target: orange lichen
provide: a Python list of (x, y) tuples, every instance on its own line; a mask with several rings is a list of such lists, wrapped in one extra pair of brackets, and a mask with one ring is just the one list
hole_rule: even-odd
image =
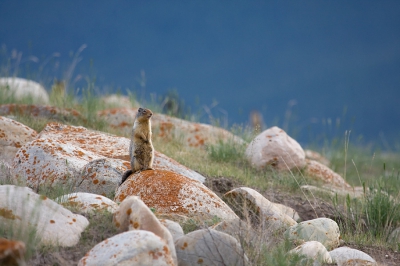
[(139, 223), (135, 222), (133, 225), (133, 226), (135, 229), (139, 228)]
[(0, 216), (4, 217), (4, 218), (13, 220), (17, 219), (21, 220), (22, 219), (18, 216), (13, 214), (13, 211), (9, 209), (4, 208), (0, 208)]
[(50, 223), (54, 224), (56, 222), (54, 220), (50, 220)]

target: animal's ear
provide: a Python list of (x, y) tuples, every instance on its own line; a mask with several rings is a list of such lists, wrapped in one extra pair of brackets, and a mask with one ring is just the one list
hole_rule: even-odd
[(143, 108), (140, 107), (138, 110), (138, 113), (142, 113), (143, 112)]

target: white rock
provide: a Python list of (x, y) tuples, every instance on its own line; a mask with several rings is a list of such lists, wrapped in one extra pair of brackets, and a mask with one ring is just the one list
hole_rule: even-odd
[(21, 78), (13, 77), (7, 77), (5, 78), (0, 78), (0, 96), (5, 97), (15, 97), (15, 99), (20, 100), (27, 97), (31, 98), (36, 103), (42, 103), (46, 104), (49, 103), (49, 97), (47, 91), (38, 83), (34, 81)]
[(301, 219), (297, 212), (292, 208), (288, 206), (282, 204), (271, 202), (274, 206), (278, 208), (281, 212), (285, 214), (297, 222), (301, 220)]
[(316, 241), (308, 241), (290, 251), (290, 253), (296, 253), (301, 255), (305, 255), (308, 258), (313, 260), (314, 262), (314, 266), (320, 265), (323, 263), (332, 263), (332, 259), (328, 251), (327, 250), (320, 242)]
[(224, 266), (227, 265), (248, 265), (248, 259), (239, 243), (236, 239), (229, 235), (212, 229), (204, 229), (192, 232), (178, 239), (175, 244), (177, 253), (179, 266), (206, 265)]
[(336, 222), (328, 218), (319, 218), (311, 220), (305, 221), (295, 225), (291, 226), (285, 233), (285, 237), (294, 242), (298, 244), (302, 244), (304, 242), (311, 241), (315, 240), (321, 243), (325, 246), (327, 250), (331, 250), (339, 246), (339, 241), (340, 235), (339, 228)]
[(175, 263), (177, 263), (177, 261), (173, 237), (168, 229), (164, 226), (160, 222), (148, 207), (144, 203), (139, 197), (135, 196), (130, 196), (125, 199), (120, 205), (118, 209), (114, 214), (113, 221), (116, 226), (120, 231), (135, 230), (142, 230), (149, 231), (155, 234), (161, 238), (167, 245), (171, 256)]
[(171, 256), (169, 248), (166, 244), (160, 237), (149, 231), (136, 230), (122, 233), (107, 239), (93, 247), (78, 263), (79, 266), (110, 266), (114, 265), (129, 266), (169, 266), (176, 265)]
[(92, 213), (98, 211), (106, 210), (109, 212), (114, 213), (118, 208), (118, 204), (108, 198), (101, 195), (81, 192), (76, 192), (78, 193), (73, 193), (61, 196), (54, 200), (64, 206), (69, 206), (78, 208), (81, 211), (85, 213)]
[(160, 223), (166, 227), (170, 232), (172, 236), (174, 241), (175, 241), (179, 238), (184, 235), (184, 232), (182, 228), (179, 223), (166, 219), (160, 219)]
[(10, 164), (19, 148), (20, 148), (26, 143), (33, 140), (37, 135), (36, 131), (18, 122), (8, 118), (0, 116), (0, 160), (4, 161)]
[(352, 264), (351, 261), (359, 263), (365, 263), (363, 264), (357, 264), (360, 266), (365, 265), (377, 265), (375, 260), (372, 257), (365, 253), (361, 251), (347, 247), (339, 247), (329, 252), (331, 257), (332, 257), (333, 262), (337, 263), (339, 265), (337, 266), (349, 265), (347, 266), (353, 265), (355, 266), (356, 264)]
[(242, 188), (237, 188), (226, 193), (224, 197), (229, 203), (242, 217), (249, 218), (252, 222), (253, 225), (261, 225), (262, 228), (265, 228), (271, 231), (284, 230), (298, 223), (284, 213), (271, 202), (256, 191), (250, 188), (244, 187), (240, 187)]
[(114, 193), (116, 188), (118, 187), (121, 181), (121, 177), (126, 168), (126, 162), (120, 159), (104, 158), (90, 161), (82, 168), (80, 172), (81, 174), (75, 186), (74, 191), (88, 192), (102, 195), (110, 197)]
[(294, 169), (300, 169), (304, 167), (306, 163), (305, 158), (305, 154), (299, 143), (286, 134), (286, 132), (277, 127), (272, 127), (259, 134), (247, 147), (245, 154), (250, 163), (260, 170), (267, 166), (271, 166), (280, 171)]
[(275, 239), (271, 238), (269, 233), (264, 230), (257, 230), (252, 227), (251, 223), (243, 221), (239, 219), (233, 219), (231, 220), (226, 220), (218, 223), (210, 227), (210, 228), (227, 234), (233, 237), (241, 243), (245, 243), (250, 246), (264, 245), (268, 248), (271, 244), (276, 246), (276, 242)]
[(127, 197), (131, 195), (136, 195), (140, 197), (146, 205), (156, 210), (157, 214), (169, 214), (174, 213), (191, 217), (195, 216), (197, 217), (202, 216), (207, 219), (213, 218), (216, 216), (222, 219), (236, 219), (237, 215), (213, 192), (203, 184), (199, 182), (170, 171), (160, 170), (148, 170), (132, 174), (116, 191), (114, 202), (121, 202)]
[(77, 244), (80, 238), (82, 231), (88, 226), (89, 222), (86, 218), (80, 215), (74, 214), (60, 205), (44, 196), (39, 195), (35, 193), (30, 189), (26, 187), (21, 187), (10, 185), (0, 186), (0, 208), (1, 212), (0, 218), (0, 222), (5, 224), (14, 230), (18, 230), (29, 233), (31, 229), (35, 229), (37, 233), (38, 241), (46, 245), (61, 246), (73, 246)]

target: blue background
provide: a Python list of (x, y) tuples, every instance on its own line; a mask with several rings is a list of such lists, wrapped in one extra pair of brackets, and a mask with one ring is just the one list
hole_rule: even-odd
[[(248, 123), (250, 111), (256, 110), (262, 113), (267, 126), (280, 125), (301, 142), (312, 142), (323, 136), (333, 137), (344, 135), (345, 130), (352, 130), (352, 137), (382, 143), (387, 149), (393, 149), (400, 136), (400, 1), (155, 1), (48, 1), (0, 0), (0, 38), (2, 67), (19, 56), (13, 50), (22, 53), (21, 62), (1, 71), (12, 75), (17, 68), (20, 76), (35, 73), (34, 79), (49, 85), (48, 77), (71, 78), (71, 85), (75, 80), (95, 79), (100, 91), (134, 91), (139, 95), (163, 95), (170, 89), (176, 88), (180, 96), (193, 111), (204, 110), (204, 106), (210, 107), (213, 116), (220, 117), (223, 125), (242, 124)], [(79, 54), (80, 61), (72, 72), (67, 72), (81, 46), (87, 47)], [(202, 111), (202, 119), (207, 120), (207, 114)]]

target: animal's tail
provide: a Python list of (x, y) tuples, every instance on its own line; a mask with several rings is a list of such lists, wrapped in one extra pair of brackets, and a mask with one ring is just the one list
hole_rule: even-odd
[(122, 185), (122, 183), (134, 172), (130, 169), (126, 171), (122, 176), (122, 177), (120, 185)]

